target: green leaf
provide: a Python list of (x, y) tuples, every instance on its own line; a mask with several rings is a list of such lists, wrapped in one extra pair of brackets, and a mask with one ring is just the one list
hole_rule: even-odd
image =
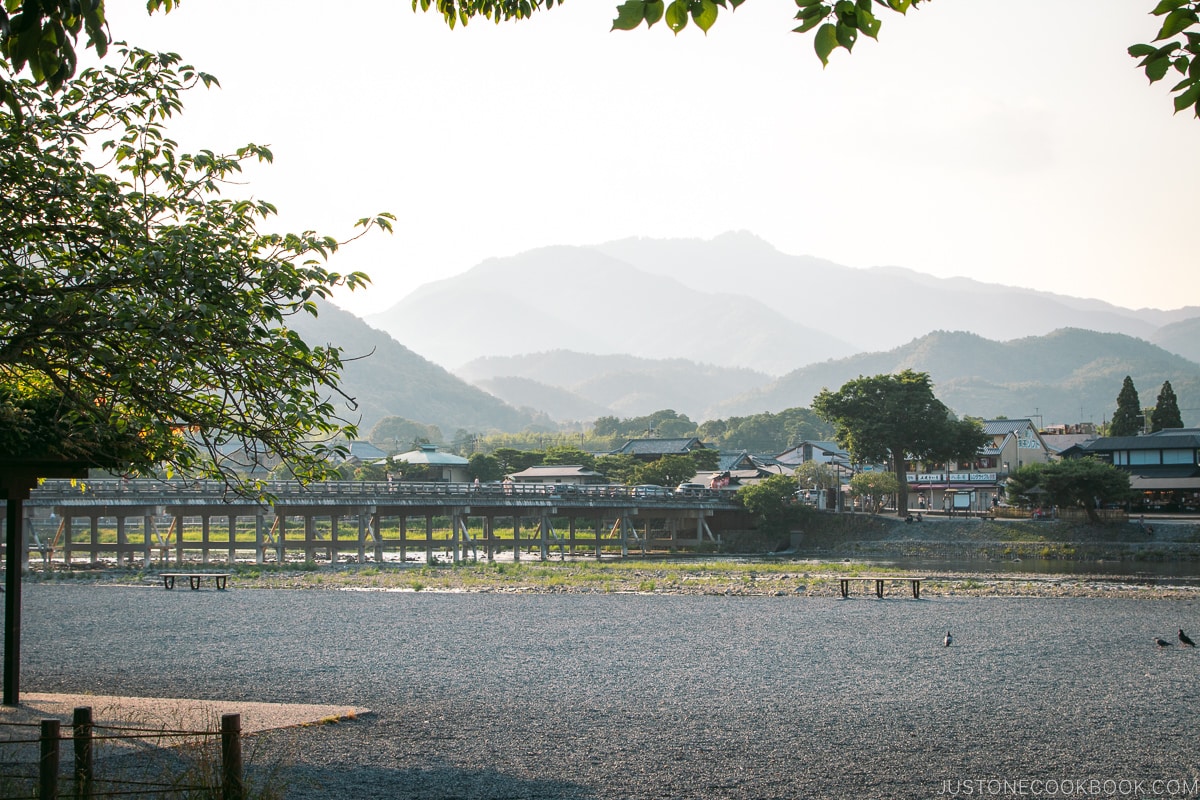
[(839, 22), (836, 26), (835, 35), (838, 44), (849, 51), (853, 48), (858, 36), (858, 30), (850, 25)]
[(827, 66), (830, 53), (838, 46), (836, 26), (831, 23), (826, 23), (818, 29), (814, 39), (814, 48), (816, 53), (824, 66)]
[(681, 30), (688, 24), (688, 7), (685, 0), (674, 0), (667, 7), (665, 13), (665, 21), (669, 28), (677, 34)]
[(1200, 23), (1200, 19), (1195, 12), (1188, 8), (1180, 8), (1169, 13), (1164, 22), (1155, 41), (1159, 41), (1172, 37), (1194, 25)]
[(1161, 0), (1151, 13), (1152, 15), (1161, 16), (1179, 8), (1190, 0)]
[(1152, 55), (1158, 50), (1155, 46), (1148, 44), (1136, 44), (1129, 47), (1127, 52), (1132, 57), (1138, 58)]
[(877, 39), (877, 35), (881, 27), (881, 21), (876, 18), (872, 13), (859, 7), (857, 11), (857, 26), (864, 34), (873, 39)]
[(646, 0), (645, 18), (649, 28), (662, 19), (665, 9), (665, 4), (664, 0)]
[(1190, 88), (1185, 91), (1174, 98), (1174, 107), (1176, 113), (1191, 106), (1195, 105), (1200, 98), (1200, 82), (1193, 82)]
[(716, 22), (718, 14), (718, 8), (713, 0), (693, 0), (690, 4), (690, 8), (692, 19), (700, 29), (706, 33), (712, 26)]
[(821, 24), (824, 20), (824, 16), (818, 15), (806, 21), (800, 26), (793, 29), (793, 32), (804, 33)]
[(1148, 58), (1145, 68), (1145, 72), (1151, 83), (1161, 80), (1164, 77), (1170, 66), (1171, 60), (1166, 57), (1160, 56)]
[(617, 7), (617, 17), (613, 21), (611, 30), (632, 30), (638, 27), (645, 18), (646, 14), (646, 0), (627, 0)]

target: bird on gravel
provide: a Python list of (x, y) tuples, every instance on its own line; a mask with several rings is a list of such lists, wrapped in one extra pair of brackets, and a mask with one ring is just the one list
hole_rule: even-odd
[(1195, 644), (1192, 639), (1187, 636), (1182, 629), (1179, 629), (1178, 638), (1182, 645), (1189, 647), (1195, 647)]
[(1155, 637), (1154, 641), (1156, 645), (1160, 648), (1170, 647), (1172, 643), (1163, 639), (1160, 637)]
[(951, 646), (953, 639), (950, 632), (948, 630), (943, 640), (944, 646), (947, 647)]

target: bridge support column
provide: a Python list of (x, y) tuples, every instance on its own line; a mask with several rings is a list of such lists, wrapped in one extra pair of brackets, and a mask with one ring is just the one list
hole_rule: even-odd
[(383, 551), (381, 527), (381, 518), (377, 511), (373, 510), (370, 519), (370, 527), (374, 548), (374, 559), (377, 564), (383, 563)]
[(514, 562), (520, 562), (521, 554), (520, 520), (520, 516), (514, 512), (513, 520), (514, 542)]
[(265, 561), (265, 530), (266, 528), (265, 515), (260, 512), (255, 516), (255, 564), (262, 565)]
[(407, 559), (407, 516), (401, 515), (398, 522), (398, 527), (400, 542), (400, 557), (401, 563), (406, 563)]
[(281, 513), (277, 513), (277, 525), (278, 535), (276, 541), (276, 549), (277, 563), (281, 565), (285, 562), (286, 540), (286, 517)]
[(316, 543), (316, 517), (312, 514), (306, 513), (303, 518), (304, 522), (304, 550), (306, 562), (315, 562)]
[(494, 517), (495, 516), (489, 515), (483, 518), (483, 533), (485, 540), (486, 556), (488, 563), (493, 563), (495, 559)]
[(150, 515), (145, 515), (142, 520), (143, 526), (143, 568), (150, 568), (153, 559), (152, 552), (152, 545), (155, 532), (155, 522), (154, 517)]
[(603, 528), (603, 517), (597, 516), (595, 520), (595, 555), (597, 560), (600, 560), (602, 556), (602, 550), (601, 535)]
[(540, 559), (544, 561), (548, 560), (548, 551), (549, 543), (548, 539), (549, 533), (549, 521), (547, 516), (543, 513), (540, 519), (540, 529), (539, 533), (540, 551)]
[(425, 516), (426, 538), (426, 563), (432, 563), (433, 559), (433, 520), (432, 515), (427, 513)]
[[(460, 563), (459, 541), (461, 521), (460, 515), (456, 511), (451, 513), (450, 519), (451, 529), (451, 557), (452, 563), (456, 565)], [(465, 554), (465, 543), (463, 549)]]
[(210, 516), (206, 513), (201, 514), (201, 563), (207, 565), (210, 561)]
[(332, 565), (336, 565), (339, 552), (339, 526), (340, 516), (331, 513), (330, 518), (331, 525), (330, 540), (330, 545), (328, 551), (329, 560)]
[(228, 563), (231, 567), (236, 561), (237, 541), (237, 517), (232, 514), (228, 516), (228, 534), (229, 538), (228, 553)]

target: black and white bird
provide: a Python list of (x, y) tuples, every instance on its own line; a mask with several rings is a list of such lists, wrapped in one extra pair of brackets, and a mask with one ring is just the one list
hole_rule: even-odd
[(1172, 643), (1163, 639), (1160, 637), (1155, 637), (1154, 640), (1155, 644), (1160, 648), (1170, 647)]
[(1187, 636), (1182, 629), (1179, 629), (1178, 638), (1181, 644), (1188, 647), (1195, 647), (1195, 644), (1192, 639)]
[(953, 643), (953, 639), (950, 632), (947, 631), (943, 640), (944, 646), (949, 647)]

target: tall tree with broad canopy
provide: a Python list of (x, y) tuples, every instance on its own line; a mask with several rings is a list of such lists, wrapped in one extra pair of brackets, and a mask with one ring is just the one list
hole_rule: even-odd
[[(37, 82), (47, 82), (55, 91), (75, 73), (77, 59), (75, 45), (81, 33), (102, 57), (111, 38), (106, 24), (104, 0), (4, 0), (0, 7), (0, 56), (17, 74), (27, 68)], [(1150, 13), (1163, 19), (1154, 42), (1131, 45), (1127, 50), (1152, 84), (1163, 79), (1174, 69), (1177, 81), (1171, 90), (1175, 112), (1190, 109), (1200, 117), (1200, 67), (1193, 66), (1200, 51), (1200, 0), (1157, 0)], [(877, 41), (885, 17), (927, 6), (932, 0), (796, 0), (795, 32), (804, 34), (814, 30), (813, 47), (823, 66), (838, 47), (850, 52), (862, 34)], [(717, 21), (721, 9), (736, 10), (746, 0), (623, 0), (617, 5), (612, 30), (633, 30), (645, 23), (649, 28), (661, 21), (676, 35), (691, 24), (706, 33)], [(478, 17), (496, 22), (529, 19), (535, 12), (561, 5), (564, 0), (412, 0), (413, 10), (436, 10), (451, 29)], [(181, 0), (147, 0), (147, 10), (170, 12)], [(0, 100), (12, 101), (7, 81), (0, 75)]]
[[(170, 471), (221, 478), (247, 489), (235, 473), (270, 456), (282, 459), (291, 473), (304, 480), (327, 475), (327, 456), (357, 432), (337, 403), (350, 400), (339, 392), (340, 351), (331, 347), (310, 347), (286, 325), (292, 314), (316, 314), (315, 299), (327, 297), (335, 286), (363, 286), (366, 275), (332, 273), (324, 264), (342, 242), (311, 232), (292, 234), (261, 233), (257, 226), (276, 212), (267, 201), (233, 199), (222, 194), (247, 161), (271, 161), (270, 150), (251, 144), (232, 154), (179, 152), (164, 124), (181, 110), (184, 91), (216, 81), (170, 55), (123, 49), (121, 63), (85, 71), (52, 94), (49, 85), (20, 80), (7, 85), (22, 114), (0, 107), (0, 303), (0, 440), (10, 458), (56, 457), (147, 473), (165, 464)], [(360, 227), (390, 229), (390, 215), (358, 222)]]
[(1143, 414), (1138, 393), (1130, 376), (1126, 375), (1117, 399), (1117, 407), (1110, 424), (1109, 434), (1114, 437), (1129, 436), (1137, 435), (1143, 428)]
[(928, 373), (905, 370), (897, 374), (860, 377), (845, 384), (835, 392), (825, 389), (814, 398), (811, 408), (834, 426), (836, 440), (858, 462), (889, 464), (896, 478), (896, 490), (900, 499), (897, 515), (906, 515), (907, 481), (906, 460), (969, 460), (988, 439), (977, 421), (956, 419), (947, 407), (934, 396)]
[(1024, 466), (1014, 471), (1005, 489), (1011, 503), (1024, 506), (1032, 504), (1082, 508), (1094, 525), (1100, 522), (1098, 507), (1107, 504), (1128, 502), (1131, 494), (1129, 474), (1118, 468), (1090, 457), (1046, 463), (1037, 463)]
[(1168, 429), (1184, 427), (1176, 395), (1168, 379), (1161, 387), (1151, 418), (1152, 426), (1152, 432)]

